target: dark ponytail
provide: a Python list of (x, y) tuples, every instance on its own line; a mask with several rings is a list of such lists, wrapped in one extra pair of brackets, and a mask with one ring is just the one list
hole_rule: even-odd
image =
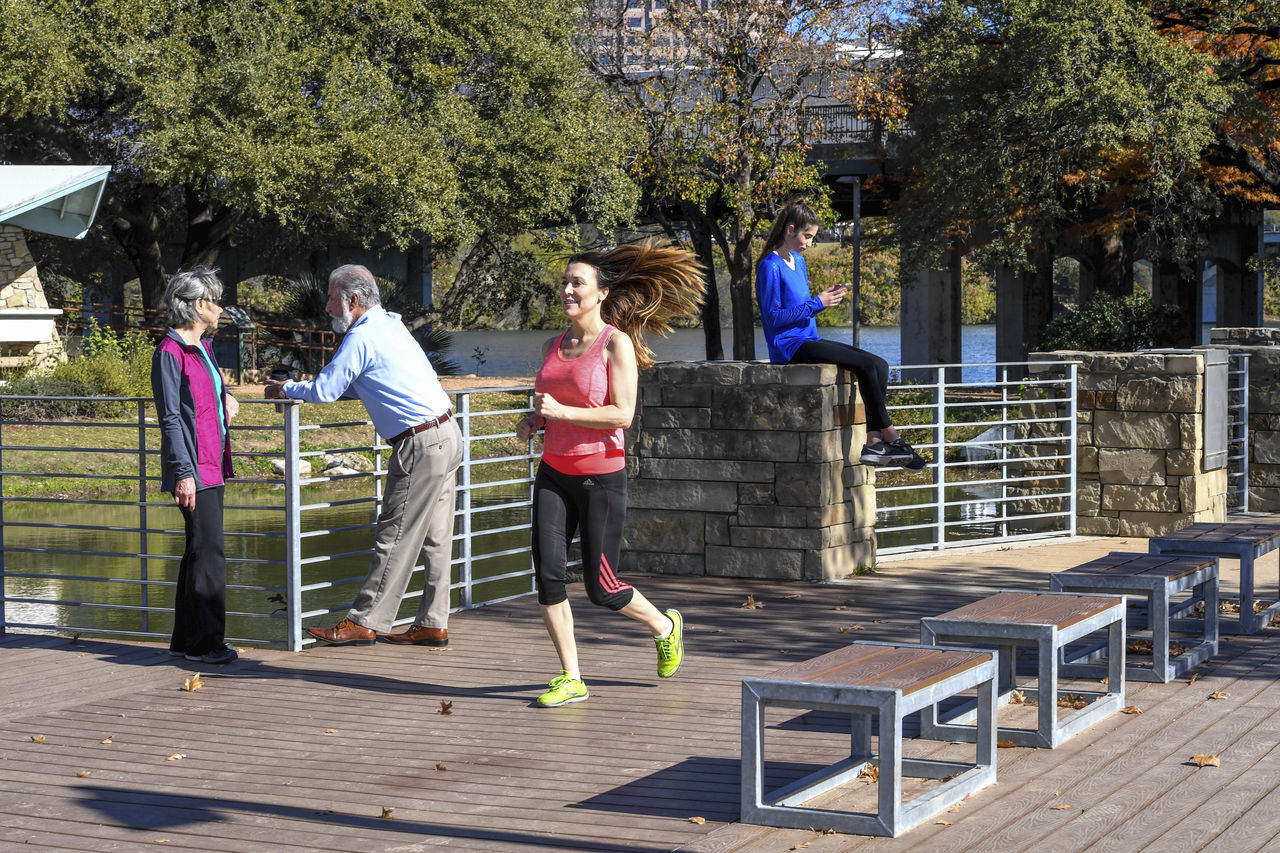
[(768, 235), (761, 255), (758, 262), (783, 243), (787, 226), (794, 226), (794, 230), (798, 232), (812, 226), (819, 225), (819, 219), (811, 207), (807, 204), (805, 196), (798, 196), (789, 200), (776, 219)]

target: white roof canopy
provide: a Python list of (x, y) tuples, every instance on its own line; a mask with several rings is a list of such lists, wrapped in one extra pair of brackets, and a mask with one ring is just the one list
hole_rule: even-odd
[(35, 166), (0, 166), (0, 222), (29, 230), (78, 239), (84, 237), (93, 222), (111, 166)]

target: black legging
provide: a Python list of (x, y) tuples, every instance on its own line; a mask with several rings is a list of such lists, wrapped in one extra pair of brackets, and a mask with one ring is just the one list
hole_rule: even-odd
[(534, 481), (532, 549), (539, 604), (554, 605), (567, 600), (565, 585), (568, 546), (575, 532), (580, 532), (584, 583), (590, 601), (616, 611), (626, 606), (635, 594), (633, 588), (617, 578), (615, 571), (619, 558), (626, 508), (627, 473), (625, 469), (610, 473), (585, 476), (566, 475), (541, 462)]
[(175, 591), (174, 624), (170, 647), (171, 651), (199, 655), (220, 649), (225, 642), (226, 606), (226, 571), (223, 530), (224, 485), (197, 490), (194, 509), (180, 508), (185, 523), (186, 543), (179, 569)]
[(868, 431), (879, 431), (892, 424), (885, 403), (889, 372), (888, 363), (882, 358), (870, 352), (845, 344), (823, 339), (803, 342), (791, 358), (790, 363), (811, 364), (834, 364), (850, 370), (856, 378), (865, 407), (866, 417), (866, 427)]

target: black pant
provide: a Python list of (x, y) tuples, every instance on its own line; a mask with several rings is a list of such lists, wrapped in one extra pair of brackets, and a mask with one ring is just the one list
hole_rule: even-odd
[(174, 624), (170, 648), (176, 652), (199, 655), (212, 651), (225, 644), (226, 605), (226, 571), (223, 532), (224, 487), (220, 485), (196, 491), (195, 510), (181, 509), (185, 523), (186, 545), (180, 566), (175, 595)]
[(568, 544), (576, 531), (580, 532), (584, 582), (590, 601), (616, 611), (626, 606), (635, 594), (633, 588), (617, 579), (615, 568), (618, 563), (625, 516), (627, 474), (625, 470), (599, 475), (578, 476), (562, 474), (543, 462), (538, 468), (534, 485), (532, 549), (539, 603), (552, 606), (568, 599), (565, 587)]
[(846, 368), (854, 374), (864, 403), (866, 414), (866, 426), (869, 431), (879, 431), (891, 425), (885, 401), (889, 374), (888, 362), (873, 353), (845, 344), (821, 339), (802, 343), (791, 359), (790, 363), (805, 364), (833, 364)]

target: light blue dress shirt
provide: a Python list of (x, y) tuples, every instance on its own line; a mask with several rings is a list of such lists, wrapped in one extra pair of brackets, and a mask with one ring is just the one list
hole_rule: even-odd
[(351, 325), (333, 358), (312, 381), (285, 382), (282, 390), (285, 396), (313, 403), (326, 403), (354, 396), (363, 402), (379, 434), (389, 439), (408, 429), (440, 416), (450, 410), (450, 401), (424, 351), (402, 322), (398, 314), (386, 312), (381, 306), (372, 306)]

